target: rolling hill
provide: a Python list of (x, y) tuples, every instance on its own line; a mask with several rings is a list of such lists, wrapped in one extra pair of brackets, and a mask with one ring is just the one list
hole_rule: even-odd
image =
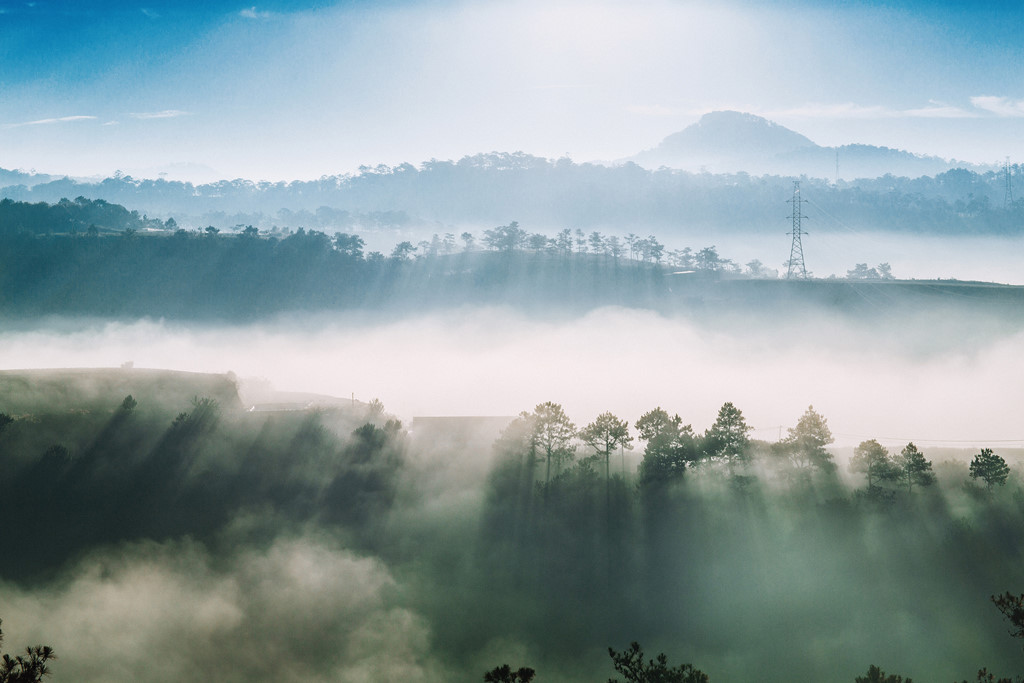
[(655, 148), (643, 151), (623, 161), (632, 161), (644, 167), (655, 169), (663, 166), (691, 171), (709, 171), (714, 173), (745, 172), (755, 175), (767, 174), (835, 178), (837, 174), (843, 179), (874, 178), (888, 174), (911, 177), (934, 175), (966, 165), (958, 161), (866, 144), (849, 144), (838, 147), (820, 146), (801, 134), (759, 116), (733, 111), (716, 111), (704, 115), (698, 122), (668, 136)]

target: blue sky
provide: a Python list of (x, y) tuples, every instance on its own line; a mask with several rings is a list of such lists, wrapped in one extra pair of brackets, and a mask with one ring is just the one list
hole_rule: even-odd
[(871, 143), (976, 162), (1024, 159), (1024, 57), (1018, 36), (1024, 19), (1022, 3), (988, 3), (844, 2), (734, 2), (533, 0), (497, 2), (229, 2), (0, 0), (0, 167), (86, 175), (124, 171), (138, 175), (202, 173), (185, 164), (206, 166), (225, 178), (288, 179), (351, 171), (363, 164), (413, 162), (497, 150), (572, 157), (576, 161), (617, 159), (647, 148), (714, 109), (734, 109), (763, 115), (824, 144)]

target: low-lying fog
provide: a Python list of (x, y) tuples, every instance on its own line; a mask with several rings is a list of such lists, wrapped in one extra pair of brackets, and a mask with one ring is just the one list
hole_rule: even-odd
[(408, 421), (414, 416), (441, 415), (513, 416), (543, 401), (558, 401), (580, 425), (609, 410), (631, 422), (656, 405), (678, 413), (699, 431), (710, 425), (723, 402), (733, 401), (756, 429), (753, 437), (774, 441), (811, 405), (827, 418), (840, 446), (875, 438), (885, 444), (964, 442), (965, 447), (994, 442), (1024, 443), (1018, 412), (1024, 401), (1024, 359), (1019, 355), (1024, 331), (991, 332), (971, 320), (923, 314), (918, 318), (863, 320), (824, 316), (781, 323), (738, 319), (714, 326), (640, 310), (604, 308), (571, 320), (536, 320), (506, 308), (459, 309), (393, 321), (361, 316), (314, 316), (241, 326), (206, 327), (157, 321), (115, 322), (55, 320), (37, 327), (0, 332), (0, 368), (117, 367), (128, 361), (139, 367), (236, 374), (244, 380), (266, 380), (276, 389), (382, 401), (388, 411)]
[[(1024, 285), (1024, 272), (1004, 255), (1024, 253), (1024, 238), (1017, 236), (932, 236), (880, 231), (864, 231), (837, 224), (827, 217), (813, 213), (801, 226), (807, 233), (802, 239), (806, 267), (815, 277), (826, 278), (832, 275), (842, 278), (860, 262), (874, 267), (880, 263), (890, 263), (894, 277), (902, 279), (952, 279)], [(697, 249), (714, 243), (720, 255), (743, 266), (755, 258), (785, 275), (785, 263), (790, 257), (791, 238), (785, 234), (791, 230), (784, 220), (775, 232), (709, 234), (701, 239), (686, 238), (680, 241)]]
[(54, 319), (0, 332), (0, 368), (134, 366), (217, 372), (267, 380), (283, 390), (380, 400), (404, 420), (423, 415), (514, 415), (547, 400), (560, 402), (579, 426), (608, 409), (631, 422), (659, 404), (703, 432), (726, 400), (740, 407), (758, 438), (774, 441), (813, 404), (843, 445), (876, 438), (896, 450), (913, 439), (934, 462), (938, 484), (870, 491), (839, 454), (840, 479), (791, 477), (766, 459), (738, 478), (711, 464), (669, 482), (645, 483), (634, 474), (643, 443), (626, 466), (613, 454), (607, 482), (601, 464), (554, 469), (529, 462), (530, 445), (513, 428), (495, 445), (494, 433), (460, 434), (457, 421), (426, 422), (409, 434), (365, 405), (320, 411), (239, 412), (156, 392), (126, 407), (121, 393), (102, 399), (109, 409), (85, 410), (50, 384), (52, 414), (21, 416), (0, 437), (0, 515), (6, 550), (0, 554), (0, 610), (8, 652), (41, 642), (56, 648), (55, 681), (170, 683), (183, 680), (443, 683), (476, 680), (499, 664), (534, 667), (545, 683), (594, 683), (614, 675), (607, 651), (640, 640), (649, 658), (665, 650), (672, 665), (691, 662), (715, 681), (812, 681), (849, 683), (872, 663), (916, 680), (963, 680), (981, 668), (1012, 675), (1020, 650), (988, 596), (1021, 589), (1024, 525), (1019, 460), (1012, 460), (1010, 482), (990, 489), (969, 479), (967, 463), (946, 460), (937, 446), (1020, 445), (1024, 331), (961, 314), (847, 317), (796, 315), (782, 322), (760, 315), (693, 320), (607, 307), (573, 319), (533, 319), (511, 309), (458, 309), (408, 318), (312, 316), (234, 327)]
[[(1010, 255), (1024, 253), (1024, 237), (989, 235), (925, 235), (876, 229), (868, 230), (852, 228), (819, 213), (813, 207), (801, 227), (807, 234), (801, 238), (807, 270), (817, 278), (843, 277), (860, 262), (872, 267), (882, 263), (890, 264), (894, 277), (901, 279), (951, 279), (1024, 285), (1024, 272)], [(790, 222), (785, 218), (786, 206), (782, 206), (777, 223), (756, 230), (718, 229), (711, 227), (697, 231), (691, 228), (673, 235), (662, 228), (630, 230), (639, 235), (655, 234), (669, 252), (688, 247), (695, 252), (707, 246), (714, 246), (721, 257), (729, 259), (742, 268), (755, 259), (770, 269), (777, 269), (784, 277), (791, 247)], [(406, 231), (368, 230), (360, 233), (366, 242), (366, 251), (378, 250), (387, 256), (398, 242), (408, 240), (414, 244), (432, 239), (433, 231), (416, 229)], [(522, 224), (523, 230), (555, 236), (563, 227)], [(446, 230), (457, 236), (466, 229), (480, 237), (480, 226), (468, 225)], [(617, 235), (622, 239), (625, 231), (616, 227), (604, 229), (599, 226), (597, 230), (608, 236)]]

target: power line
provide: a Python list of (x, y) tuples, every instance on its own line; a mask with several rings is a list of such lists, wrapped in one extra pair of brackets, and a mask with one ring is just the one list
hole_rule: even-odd
[[(830, 213), (822, 206), (815, 201), (810, 199), (803, 199), (802, 201), (817, 209), (821, 214), (832, 221), (841, 229), (854, 236), (864, 236), (864, 232), (851, 227), (840, 219)], [(804, 216), (805, 220), (811, 217)]]
[[(882, 436), (871, 437), (880, 442), (912, 442), (919, 445), (929, 445), (938, 447), (942, 445), (947, 445), (951, 447), (958, 445), (979, 446), (983, 444), (1005, 445), (1024, 444), (1024, 439), (930, 439), (926, 438), (922, 439), (902, 437)], [(834, 436), (847, 438), (868, 439), (869, 435), (837, 432), (833, 432)]]
[[(920, 446), (933, 447), (979, 447), (986, 445), (1000, 446), (1013, 448), (1024, 447), (1024, 438), (1014, 439), (992, 439), (988, 438), (968, 439), (947, 439), (915, 438), (871, 435), (859, 433), (837, 432), (832, 432), (833, 436), (845, 439), (853, 439), (864, 440), (872, 438), (880, 442), (893, 443), (908, 443), (912, 442)], [(769, 432), (773, 434), (778, 434), (778, 440), (782, 440), (783, 425), (756, 427), (752, 429), (752, 433), (762, 433)]]

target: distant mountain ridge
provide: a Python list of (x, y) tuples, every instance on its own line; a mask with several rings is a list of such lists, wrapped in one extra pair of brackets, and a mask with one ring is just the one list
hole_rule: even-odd
[(698, 122), (668, 136), (655, 148), (643, 151), (623, 161), (631, 161), (647, 168), (667, 167), (690, 171), (708, 171), (714, 173), (746, 172), (753, 175), (790, 175), (834, 179), (838, 176), (842, 179), (875, 178), (889, 174), (908, 177), (931, 176), (956, 168), (974, 167), (959, 161), (866, 144), (850, 144), (837, 147), (820, 146), (805, 136), (760, 116), (734, 111), (715, 111), (704, 115)]
[[(952, 234), (1020, 234), (1024, 225), (1024, 198), (1004, 207), (1005, 188), (1003, 174), (956, 169), (914, 178), (886, 176), (833, 186), (829, 177), (813, 177), (805, 166), (800, 174), (756, 175), (645, 169), (633, 163), (615, 165), (577, 164), (567, 159), (548, 160), (523, 154), (493, 153), (460, 159), (361, 169), (359, 174), (324, 177), (316, 181), (268, 183), (239, 180), (200, 185), (164, 180), (138, 180), (125, 176), (89, 183), (65, 178), (34, 186), (0, 186), (0, 235), (108, 232), (215, 228), (236, 232), (250, 225), (283, 238), (288, 228), (375, 235), (371, 250), (390, 249), (398, 242), (501, 225), (515, 220), (531, 230), (556, 233), (568, 224), (585, 230), (658, 230), (658, 234), (705, 233), (710, 230), (777, 230), (780, 206), (792, 193), (791, 179), (805, 176), (804, 189), (832, 207), (826, 210), (857, 229)], [(882, 152), (902, 158), (901, 151), (848, 145), (842, 163), (863, 152), (877, 160)]]
[(29, 187), (50, 182), (59, 177), (46, 174), (40, 174), (33, 171), (27, 172), (20, 170), (11, 170), (0, 168), (0, 186), (21, 185)]

